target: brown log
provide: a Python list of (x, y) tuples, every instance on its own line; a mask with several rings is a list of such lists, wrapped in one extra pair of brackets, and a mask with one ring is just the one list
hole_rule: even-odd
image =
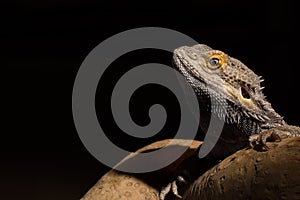
[(259, 152), (252, 149), (243, 150), (239, 151), (225, 159), (216, 166), (209, 170), (198, 178), (189, 188), (184, 195), (184, 199), (189, 200), (195, 200), (220, 199), (224, 200), (231, 199), (293, 199), (300, 199), (300, 137), (283, 139), (281, 142), (267, 143), (270, 148), (267, 152)]
[[(180, 187), (179, 192), (184, 195), (183, 198), (187, 200), (224, 199), (300, 199), (300, 137), (285, 139), (280, 142), (266, 143), (270, 147), (269, 151), (261, 152), (251, 149), (247, 149), (241, 150), (228, 157), (196, 179), (190, 186)], [(181, 166), (182, 163), (196, 153), (196, 149), (202, 144), (198, 140), (194, 142), (187, 152), (171, 165), (155, 172), (140, 174), (132, 174), (124, 173), (112, 170), (103, 176), (84, 196), (81, 200), (91, 200), (140, 199), (159, 200), (158, 195), (160, 190), (174, 174)], [(138, 152), (152, 151), (161, 148), (167, 144), (170, 140), (163, 140), (147, 146), (139, 150)], [(182, 140), (178, 140), (176, 145), (170, 148), (170, 153), (182, 148), (188, 141)], [(176, 199), (171, 193), (166, 199)], [(160, 158), (152, 161), (157, 163)], [(164, 157), (169, 155), (160, 155)]]
[[(158, 157), (152, 160), (151, 161), (154, 165), (162, 159), (177, 151), (181, 151), (183, 147), (184, 148), (189, 147), (187, 151), (176, 161), (170, 165), (160, 170), (152, 172), (146, 173), (132, 174), (112, 170), (103, 176), (84, 196), (81, 200), (150, 200), (159, 200), (158, 195), (161, 188), (173, 175), (182, 161), (194, 154), (202, 142), (198, 141), (175, 139), (177, 140), (172, 140), (175, 144), (169, 147), (167, 152), (158, 156)], [(152, 151), (159, 149), (167, 145), (171, 140), (167, 139), (153, 143), (137, 151), (137, 153)], [(144, 163), (135, 163), (139, 165)]]

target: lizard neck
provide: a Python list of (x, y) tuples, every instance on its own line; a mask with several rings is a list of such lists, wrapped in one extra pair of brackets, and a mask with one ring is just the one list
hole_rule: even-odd
[(218, 117), (225, 124), (224, 129), (233, 130), (236, 132), (244, 133), (249, 136), (249, 135), (258, 134), (263, 130), (275, 127), (284, 125), (286, 124), (281, 116), (275, 112), (270, 103), (264, 101), (264, 105), (265, 113), (263, 119), (259, 118), (251, 113), (244, 110), (233, 102), (227, 99), (208, 87), (203, 83), (196, 79), (191, 76), (188, 80), (192, 82), (191, 86), (192, 86), (197, 96), (201, 114), (200, 125), (202, 130), (206, 130), (209, 124), (212, 115)]

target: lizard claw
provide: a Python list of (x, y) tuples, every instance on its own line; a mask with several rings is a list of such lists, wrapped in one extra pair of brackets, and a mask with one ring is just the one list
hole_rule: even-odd
[(176, 182), (177, 181), (173, 181), (172, 183), (172, 187), (170, 188), (172, 188), (172, 192), (176, 197), (181, 199), (182, 197), (182, 196), (178, 194), (178, 188)]
[(160, 200), (164, 200), (167, 194), (171, 191), (171, 187), (172, 183), (169, 183), (168, 185), (162, 188), (160, 192), (159, 197)]
[(269, 148), (266, 144), (267, 140), (269, 142), (278, 142), (285, 138), (298, 137), (300, 137), (300, 128), (295, 126), (285, 125), (286, 126), (281, 126), (269, 129), (270, 130), (265, 130), (258, 134), (250, 136), (249, 140), (250, 142), (250, 147), (251, 147), (256, 150), (261, 151), (265, 151), (269, 150)]
[(182, 183), (187, 184), (187, 182), (182, 176), (178, 176), (177, 179), (178, 181)]
[(179, 176), (178, 175), (177, 180), (175, 180), (168, 184), (167, 186), (163, 187), (159, 195), (160, 200), (164, 200), (167, 194), (170, 193), (171, 190), (174, 196), (175, 195), (177, 198), (182, 199), (182, 196), (178, 194), (178, 190), (177, 181), (181, 183), (187, 184), (186, 180), (181, 176)]
[(269, 129), (271, 130), (262, 131), (261, 133), (254, 135), (250, 136), (249, 140), (250, 142), (250, 146), (254, 149), (260, 151), (267, 151), (270, 149), (266, 144), (267, 141), (273, 142), (277, 142), (281, 141), (281, 133), (279, 133), (277, 129)]
[[(256, 150), (259, 151), (268, 151), (270, 148), (266, 145), (266, 141), (265, 141), (260, 137), (251, 137), (251, 135), (249, 140), (250, 142), (250, 146), (251, 148)], [(256, 136), (255, 134), (254, 136)]]

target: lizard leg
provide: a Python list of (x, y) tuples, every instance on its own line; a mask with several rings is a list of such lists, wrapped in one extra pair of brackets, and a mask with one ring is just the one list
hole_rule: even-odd
[(278, 127), (263, 131), (261, 133), (254, 135), (250, 136), (249, 140), (250, 142), (250, 146), (255, 149), (258, 150), (262, 151), (266, 151), (270, 148), (266, 145), (267, 140), (269, 142), (278, 142), (285, 138), (295, 137), (300, 136), (300, 128), (298, 127), (286, 125), (287, 126)]
[(265, 151), (269, 150), (269, 148), (266, 144), (267, 141), (273, 141), (273, 142), (277, 141), (281, 141), (281, 137), (275, 132), (277, 131), (270, 130), (266, 130), (268, 131), (264, 131), (259, 134), (254, 135), (250, 136), (249, 141), (250, 141), (250, 145), (253, 149), (261, 151)]
[(178, 190), (177, 181), (181, 183), (187, 184), (186, 180), (181, 176), (177, 176), (177, 180), (175, 180), (168, 184), (167, 186), (163, 187), (161, 191), (159, 196), (160, 198), (160, 200), (164, 200), (167, 194), (170, 193), (171, 190), (173, 194), (174, 195), (178, 198), (181, 199), (182, 197), (183, 196), (179, 195)]
[[(172, 184), (172, 193), (177, 197), (181, 199), (182, 197), (182, 196), (178, 194), (178, 190), (177, 183), (176, 181), (173, 181)], [(178, 175), (177, 180), (178, 181), (182, 183), (187, 184), (186, 180), (181, 176), (179, 176)]]

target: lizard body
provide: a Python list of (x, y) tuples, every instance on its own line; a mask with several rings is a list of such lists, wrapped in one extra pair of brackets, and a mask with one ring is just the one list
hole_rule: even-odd
[[(269, 140), (274, 141), (289, 137), (293, 137), (300, 136), (300, 128), (295, 126), (288, 125), (279, 114), (275, 111), (267, 100), (262, 91), (263, 87), (261, 86), (262, 78), (256, 74), (244, 64), (240, 61), (219, 50), (215, 50), (208, 46), (203, 44), (198, 44), (190, 47), (186, 46), (180, 47), (174, 50), (173, 59), (175, 67), (186, 79), (196, 93), (199, 103), (201, 115), (209, 119), (200, 120), (200, 125), (202, 129), (206, 130), (208, 121), (213, 117), (218, 118), (220, 122), (224, 122), (224, 126), (218, 142), (207, 157), (207, 161), (216, 161), (221, 160), (239, 150), (251, 146), (259, 150), (267, 150), (266, 141)], [(159, 199), (164, 199), (168, 192), (164, 188)], [(178, 192), (173, 190), (174, 195), (179, 197)], [(173, 180), (172, 184), (175, 184)]]
[[(286, 137), (300, 136), (300, 128), (288, 125), (278, 113), (276, 113), (263, 94), (261, 84), (262, 79), (241, 62), (220, 51), (214, 50), (207, 46), (199, 44), (192, 47), (180, 47), (174, 51), (174, 65), (183, 75), (193, 88), (198, 98), (201, 114), (200, 125), (204, 132), (211, 117), (218, 118), (220, 123), (225, 122), (220, 138), (211, 153), (205, 158), (199, 159), (197, 153), (203, 142), (194, 140), (190, 146), (190, 141), (175, 139), (159, 141), (140, 149), (136, 153), (150, 152), (164, 147), (171, 141), (175, 144), (168, 147), (169, 151), (159, 155), (149, 162), (155, 164), (175, 151), (189, 146), (188, 150), (177, 160), (170, 165), (157, 171), (143, 174), (135, 173), (124, 173), (113, 169), (102, 177), (81, 200), (135, 199), (176, 199), (181, 198), (180, 194), (183, 194), (183, 199), (201, 199), (206, 196), (211, 199), (210, 192), (216, 193), (213, 184), (222, 181), (217, 187), (221, 189), (220, 194), (222, 198), (232, 199), (232, 195), (240, 195), (235, 191), (224, 190), (224, 180), (230, 180), (229, 187), (225, 189), (235, 188), (230, 182), (234, 181), (244, 198), (237, 199), (247, 199), (247, 194), (268, 194), (273, 191), (277, 197), (277, 191), (288, 192), (287, 183), (293, 184), (297, 195), (297, 188), (293, 178), (297, 177), (299, 165), (297, 161), (299, 142), (293, 144), (293, 140), (280, 142), (282, 148), (277, 148), (272, 145), (270, 151), (264, 153), (254, 151), (250, 149), (245, 149), (239, 152), (235, 152), (249, 146), (249, 140), (254, 143), (254, 147), (266, 141), (268, 137), (281, 136), (274, 139), (280, 139)], [(271, 180), (276, 180), (281, 187), (281, 191), (276, 187), (270, 190), (275, 185), (271, 182), (269, 189), (261, 193), (257, 192), (256, 188), (264, 188), (260, 185), (269, 182), (256, 180), (262, 180), (262, 176)], [(232, 172), (228, 174), (219, 173), (222, 166)], [(248, 184), (252, 181), (256, 182), (251, 187), (239, 185), (243, 183)], [(269, 165), (261, 165), (263, 158), (272, 163)], [(261, 171), (257, 170), (259, 166), (267, 168)], [(291, 169), (289, 167), (289, 160), (293, 160)], [(277, 165), (274, 166), (274, 159), (278, 159)], [(269, 171), (269, 166), (273, 169), (273, 173)], [(252, 178), (254, 171), (258, 175)], [(275, 156), (266, 154), (270, 152)], [(182, 183), (177, 186), (177, 181)], [(286, 178), (292, 179), (286, 182)], [(214, 182), (205, 180), (217, 180)], [(272, 179), (273, 175), (278, 177)], [(125, 159), (124, 164), (129, 160)], [(249, 161), (252, 168), (249, 168)], [(281, 179), (283, 184), (279, 184)], [(170, 190), (174, 194), (169, 194)], [(248, 166), (244, 166), (246, 162)], [(285, 170), (289, 170), (287, 174)]]

